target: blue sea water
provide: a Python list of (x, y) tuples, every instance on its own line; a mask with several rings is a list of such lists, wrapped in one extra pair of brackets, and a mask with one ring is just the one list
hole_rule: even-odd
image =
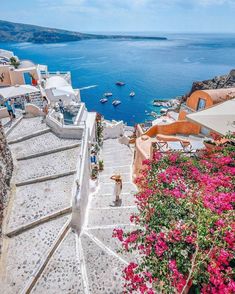
[[(50, 71), (72, 71), (73, 88), (87, 88), (80, 91), (82, 100), (86, 102), (88, 109), (100, 112), (108, 119), (123, 120), (130, 125), (138, 122), (142, 122), (149, 118), (146, 113), (156, 109), (152, 104), (153, 99), (159, 98), (168, 99), (189, 92), (193, 81), (207, 79), (228, 73), (235, 65), (235, 34), (168, 34), (164, 35), (169, 39), (165, 41), (149, 40), (88, 40), (76, 42), (59, 44), (45, 44), (39, 45), (27, 43), (17, 44), (0, 44), (0, 48), (11, 50), (22, 59), (31, 59), (36, 63), (47, 64)], [(106, 105), (98, 102), (105, 92), (113, 92), (113, 96)], [(111, 105), (114, 97), (119, 99), (123, 102), (116, 108)], [(114, 83), (118, 80), (123, 81), (127, 84), (123, 87), (117, 87)], [(128, 96), (131, 91), (135, 91), (136, 95), (133, 99)]]

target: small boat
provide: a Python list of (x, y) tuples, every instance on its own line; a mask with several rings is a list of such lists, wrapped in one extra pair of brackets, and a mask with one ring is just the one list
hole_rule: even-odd
[(136, 92), (132, 91), (129, 96), (132, 97), (136, 96), (135, 95), (135, 93)]
[(104, 96), (107, 97), (111, 97), (113, 94), (110, 92), (106, 92), (108, 93), (104, 93)]
[(162, 105), (158, 102), (154, 102), (153, 105), (157, 107), (160, 107)]
[(117, 106), (122, 103), (121, 102), (120, 100), (114, 100), (112, 103), (113, 106)]
[(158, 118), (158, 114), (155, 112), (153, 111), (149, 114), (155, 118)]
[(163, 108), (161, 108), (160, 111), (161, 114), (166, 114), (168, 110), (169, 109)]
[(121, 81), (117, 81), (116, 84), (118, 86), (124, 86), (125, 84), (125, 83)]
[(101, 103), (105, 103), (109, 100), (107, 98), (103, 98), (101, 99), (100, 100)]

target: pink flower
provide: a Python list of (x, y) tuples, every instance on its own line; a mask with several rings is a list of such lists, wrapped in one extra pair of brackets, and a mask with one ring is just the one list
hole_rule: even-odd
[(115, 229), (114, 228), (112, 237), (117, 238), (122, 242), (123, 240), (123, 230), (121, 229)]

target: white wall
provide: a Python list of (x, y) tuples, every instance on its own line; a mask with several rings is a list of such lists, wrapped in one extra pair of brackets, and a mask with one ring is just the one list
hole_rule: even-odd
[(106, 121), (104, 123), (104, 131), (103, 133), (104, 139), (119, 138), (121, 134), (122, 136), (124, 133), (124, 126), (123, 121), (119, 121), (119, 122), (114, 121), (110, 122)]

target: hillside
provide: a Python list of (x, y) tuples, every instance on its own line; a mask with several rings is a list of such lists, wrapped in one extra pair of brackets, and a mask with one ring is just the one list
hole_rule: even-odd
[(83, 33), (64, 30), (52, 28), (43, 27), (32, 25), (26, 24), (16, 23), (0, 20), (0, 42), (20, 42), (43, 43), (54, 43), (65, 42), (78, 41), (88, 39), (132, 39), (139, 40), (137, 39), (162, 40), (168, 39), (164, 37), (143, 37), (139, 36), (107, 35), (103, 35), (87, 34)]

